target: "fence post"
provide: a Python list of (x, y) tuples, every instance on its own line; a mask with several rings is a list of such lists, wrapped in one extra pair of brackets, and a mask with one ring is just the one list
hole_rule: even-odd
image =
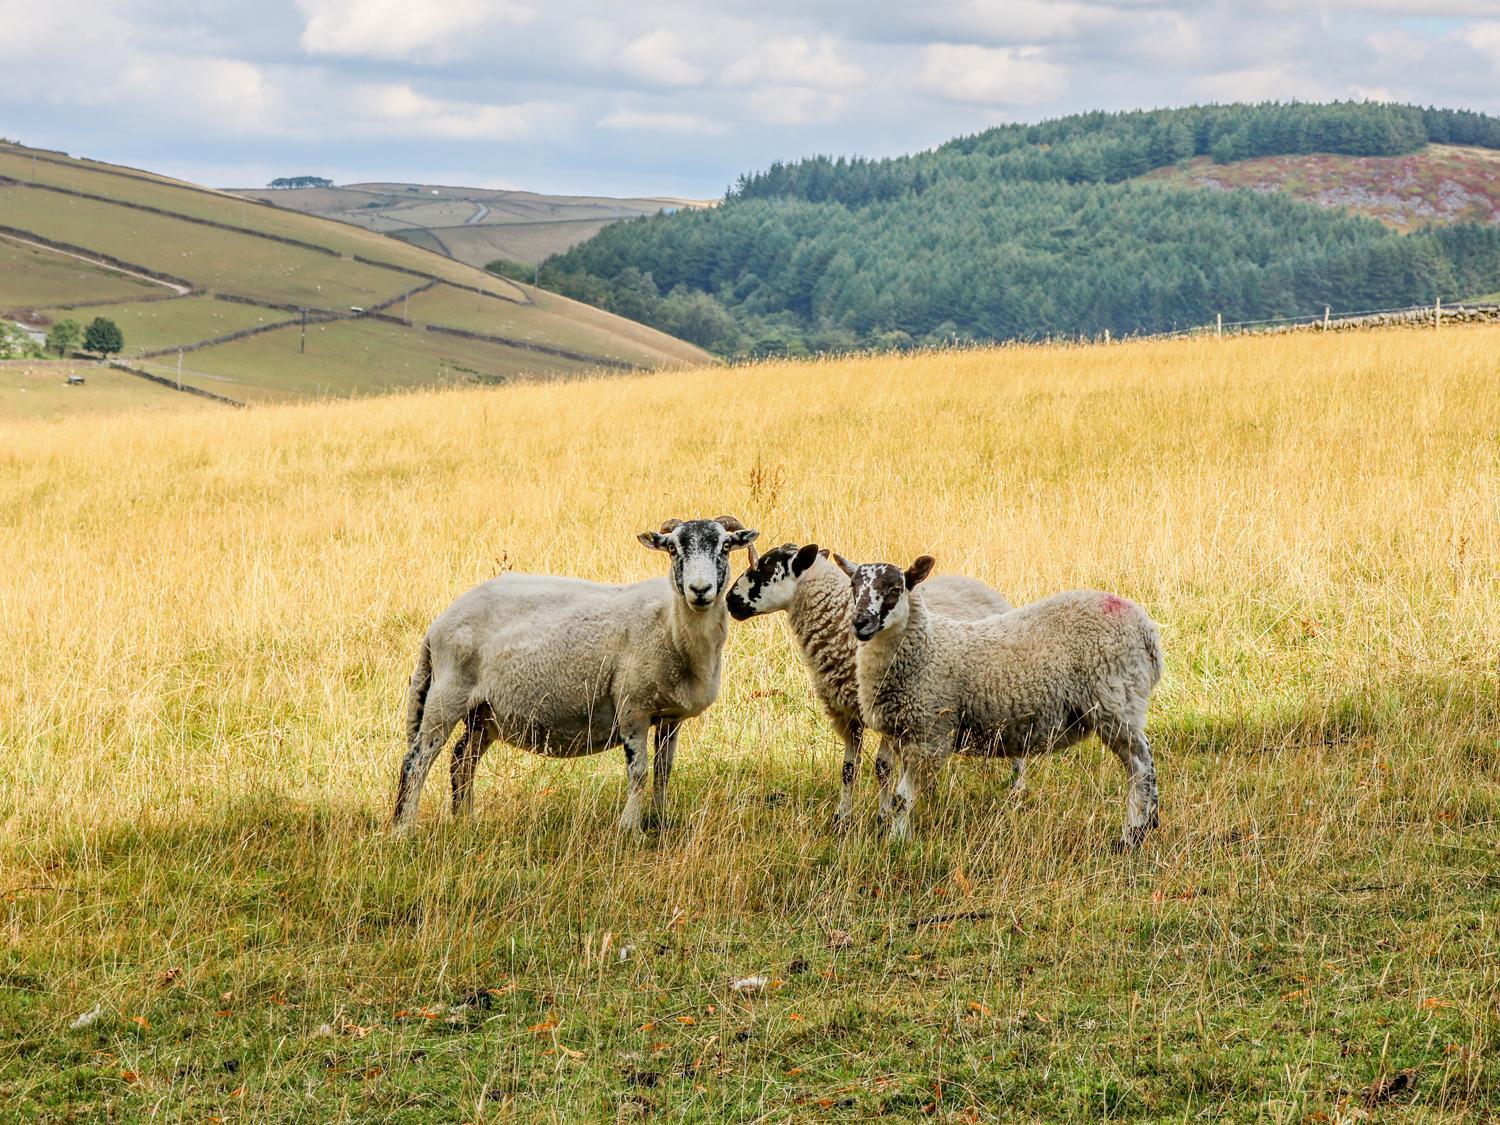
[(1222, 312), (1216, 314), (1216, 338), (1222, 338), (1223, 327)]
[(1323, 330), (1328, 330), (1330, 326), (1330, 320), (1331, 306), (1325, 305), (1325, 311), (1322, 323)]
[(1441, 314), (1441, 297), (1435, 298), (1434, 313), (1434, 329), (1440, 328)]
[(1110, 330), (1106, 327), (1103, 333), (1103, 341), (1107, 346), (1110, 342)]

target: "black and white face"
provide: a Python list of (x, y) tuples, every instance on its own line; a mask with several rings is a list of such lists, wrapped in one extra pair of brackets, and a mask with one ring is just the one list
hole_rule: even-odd
[(786, 609), (795, 593), (798, 579), (811, 567), (820, 552), (817, 543), (798, 546), (788, 542), (758, 557), (751, 551), (750, 565), (735, 583), (728, 596), (727, 606), (730, 613), (737, 621)]
[(840, 564), (850, 576), (852, 600), (852, 625), (857, 641), (869, 641), (886, 629), (904, 627), (908, 620), (910, 609), (909, 591), (927, 577), (935, 563), (931, 556), (921, 556), (905, 572), (893, 564), (881, 563), (856, 565), (840, 560)]
[(668, 553), (672, 558), (671, 581), (674, 589), (689, 607), (698, 611), (705, 611), (717, 603), (726, 591), (729, 577), (729, 555), (736, 549), (748, 546), (759, 535), (758, 531), (745, 528), (731, 516), (714, 519), (668, 521), (660, 531), (643, 532), (637, 538), (648, 547)]

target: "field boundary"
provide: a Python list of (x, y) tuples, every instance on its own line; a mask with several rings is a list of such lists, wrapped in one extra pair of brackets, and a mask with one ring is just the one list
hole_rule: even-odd
[(55, 250), (130, 274), (134, 274), (150, 281), (181, 289), (177, 296), (187, 296), (204, 293), (203, 288), (191, 281), (77, 245), (49, 238), (23, 229), (0, 224), (0, 235), (23, 241), (29, 241), (45, 248)]
[(636, 371), (645, 369), (626, 361), (596, 356), (510, 337), (488, 334), (436, 324), (425, 324), (426, 331), (466, 338), (512, 347), (622, 370)]
[(110, 361), (108, 366), (177, 391), (206, 398), (232, 407), (243, 408), (247, 406), (245, 402), (194, 386), (163, 377), (119, 361)]
[[(364, 264), (386, 269), (450, 286), (456, 289), (473, 293), (489, 298), (525, 306), (536, 303), (518, 286), (514, 286), (523, 294), (523, 299), (507, 296), (477, 287), (449, 280), (438, 275), (415, 269), (373, 259), (357, 254), (352, 256), (352, 260)], [(509, 279), (502, 279), (514, 285)]]
[(0, 183), (56, 193), (154, 214), (194, 224), (276, 242), (338, 258), (344, 257), (339, 251), (314, 243), (209, 219), (150, 205), (40, 182), (19, 180), (0, 174)]

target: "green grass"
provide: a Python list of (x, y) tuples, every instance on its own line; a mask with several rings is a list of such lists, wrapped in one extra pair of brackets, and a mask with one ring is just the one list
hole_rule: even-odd
[[(506, 293), (514, 292), (506, 283), (449, 259), (416, 252), (398, 242), (343, 224), (332, 223), (278, 208), (259, 205), (228, 193), (208, 193), (164, 180), (148, 182), (108, 174), (81, 162), (63, 165), (42, 161), (34, 163), (22, 153), (0, 149), (0, 173), (16, 179), (56, 185), (111, 198), (149, 205), (183, 214), (297, 239), (336, 250), (348, 258), (356, 254), (442, 276), (450, 280)], [(196, 227), (196, 238), (214, 239), (215, 233)], [(125, 221), (135, 213), (116, 209), (117, 221)], [(66, 198), (53, 193), (46, 196), (53, 201)], [(399, 274), (387, 273), (388, 278), (401, 279)]]
[(101, 306), (73, 311), (59, 308), (43, 310), (54, 320), (70, 317), (85, 322), (97, 316), (113, 319), (120, 327), (126, 342), (124, 356), (177, 344), (187, 344), (258, 325), (285, 322), (293, 315), (282, 311), (215, 300), (207, 295), (150, 302), (140, 302)]
[(508, 337), (643, 366), (689, 361), (696, 349), (652, 331), (623, 330), (604, 340), (599, 335), (598, 310), (581, 311), (579, 307), (546, 293), (538, 293), (533, 305), (522, 307), (444, 286), (420, 294), (387, 310), (394, 316), (408, 315), (417, 324), (435, 324)]
[(102, 268), (62, 254), (0, 238), (0, 310), (43, 307), (60, 302), (87, 301), (160, 295), (169, 292), (163, 286)]
[[(470, 382), (477, 376), (502, 378), (519, 374), (549, 376), (580, 373), (591, 368), (588, 364), (529, 351), (435, 334), (367, 320), (308, 325), (306, 352), (298, 352), (300, 329), (295, 326), (200, 350), (184, 357), (184, 381), (237, 398), (257, 398), (342, 396), (437, 384)], [(166, 356), (142, 364), (150, 371), (176, 376), (176, 357)]]
[[(154, 384), (141, 378), (83, 361), (12, 361), (0, 362), (0, 417), (8, 419), (57, 419), (88, 414), (188, 408), (205, 405), (203, 400)], [(83, 375), (86, 381), (83, 386), (67, 386), (66, 379), (69, 374)]]
[(167, 217), (38, 190), (0, 185), (0, 213), (8, 224), (53, 239), (79, 245), (186, 280), (209, 289), (283, 303), (329, 308), (372, 304), (408, 289), (416, 282), (400, 274), (255, 237), (190, 225)]

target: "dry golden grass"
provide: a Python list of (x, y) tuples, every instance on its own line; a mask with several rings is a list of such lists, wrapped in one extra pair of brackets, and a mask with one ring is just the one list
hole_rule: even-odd
[[(882, 356), (223, 413), (0, 424), (0, 621), (0, 920), (0, 1101), (21, 1117), (483, 1120), (691, 1119), (934, 1118), (1488, 1119), (1499, 1099), (1500, 717), (1495, 655), (1500, 649), (1500, 328)], [(863, 824), (842, 840), (828, 836), (840, 758), (778, 619), (733, 627), (721, 701), (683, 733), (668, 823), (640, 847), (613, 838), (624, 773), (617, 755), (558, 764), (496, 746), (481, 768), (474, 821), (449, 824), (440, 762), (413, 839), (383, 834), (397, 764), (405, 683), (422, 629), (461, 589), (506, 567), (614, 580), (660, 571), (633, 534), (664, 519), (734, 511), (774, 542), (815, 539), (863, 560), (934, 553), (941, 567), (986, 577), (1018, 603), (1067, 587), (1100, 585), (1141, 601), (1163, 625), (1169, 668), (1152, 713), (1164, 826), (1136, 858), (1108, 855), (1124, 797), (1119, 766), (1093, 744), (1035, 766), (1028, 798), (1010, 803), (1001, 769), (955, 760), (905, 848), (877, 837), (868, 775)], [(760, 971), (781, 982), (760, 998), (737, 997), (728, 980)]]

